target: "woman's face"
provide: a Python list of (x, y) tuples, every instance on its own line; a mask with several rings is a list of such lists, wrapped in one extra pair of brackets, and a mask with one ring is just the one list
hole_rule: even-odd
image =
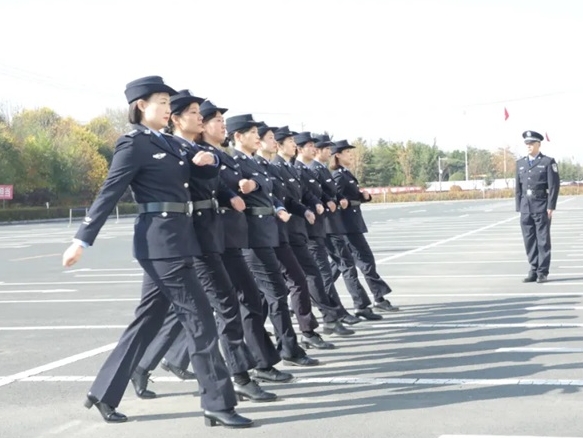
[(243, 133), (237, 133), (236, 135), (241, 147), (246, 153), (251, 154), (255, 153), (261, 146), (260, 138), (258, 132), (258, 128), (253, 126), (250, 130)]
[(337, 154), (336, 155), (338, 158), (339, 164), (344, 167), (349, 167), (352, 165), (353, 161), (353, 154), (352, 149), (344, 149), (344, 150)]
[(287, 137), (280, 143), (279, 148), (279, 150), (284, 157), (285, 158), (289, 159), (295, 156), (296, 152), (297, 146), (293, 137), (289, 136), (291, 137)]
[(202, 133), (203, 131), (202, 115), (200, 113), (200, 108), (198, 103), (194, 102), (180, 114), (176, 114), (172, 116), (172, 119), (177, 131), (180, 131), (195, 137)]
[(226, 127), (223, 115), (218, 111), (217, 111), (214, 117), (210, 119), (204, 123), (204, 135), (209, 142), (215, 144), (222, 144), (226, 137)]
[(160, 130), (167, 126), (170, 115), (170, 97), (168, 93), (153, 93), (147, 100), (141, 99), (138, 102), (138, 107), (143, 114), (142, 117), (142, 123), (147, 126), (155, 130)]
[(267, 152), (269, 154), (275, 154), (277, 151), (277, 143), (275, 139), (274, 134), (272, 131), (268, 131), (263, 137), (261, 141), (261, 146), (263, 151)]

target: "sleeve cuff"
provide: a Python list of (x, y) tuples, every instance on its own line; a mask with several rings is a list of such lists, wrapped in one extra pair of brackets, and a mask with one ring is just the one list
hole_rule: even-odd
[(83, 247), (84, 248), (88, 248), (89, 246), (89, 244), (88, 243), (76, 238), (74, 238), (73, 241), (73, 243), (75, 243)]

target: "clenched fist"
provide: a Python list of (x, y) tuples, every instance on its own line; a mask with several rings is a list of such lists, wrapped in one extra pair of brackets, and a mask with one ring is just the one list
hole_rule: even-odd
[(64, 267), (69, 267), (75, 264), (81, 258), (83, 251), (83, 247), (75, 243), (72, 243), (67, 250), (64, 252), (62, 262)]
[(365, 191), (362, 192), (363, 195), (365, 200), (368, 201), (372, 200), (371, 199), (371, 196), (369, 192), (365, 190)]
[(329, 209), (331, 213), (335, 212), (337, 207), (335, 202), (333, 201), (328, 201), (327, 204), (328, 209)]
[(239, 181), (239, 187), (240, 191), (244, 194), (247, 194), (252, 192), (257, 188), (257, 184), (255, 181), (247, 179), (243, 179)]
[(192, 160), (193, 163), (198, 166), (213, 165), (215, 162), (215, 155), (210, 152), (204, 151), (199, 151), (194, 157)]
[(305, 220), (306, 219), (310, 225), (313, 225), (315, 222), (316, 218), (313, 212), (309, 210), (305, 210), (307, 211), (304, 213)]
[(316, 207), (316, 212), (319, 216), (320, 215), (324, 213), (324, 208), (322, 204), (317, 204)]
[(237, 196), (232, 198), (231, 198), (230, 202), (233, 209), (240, 212), (244, 211), (246, 207), (246, 205), (244, 201), (241, 197)]
[(342, 198), (339, 202), (340, 206), (342, 209), (346, 209), (348, 206), (348, 200), (344, 198)]
[(283, 223), (288, 222), (291, 217), (291, 214), (284, 210), (281, 210), (277, 212), (278, 219), (279, 218)]

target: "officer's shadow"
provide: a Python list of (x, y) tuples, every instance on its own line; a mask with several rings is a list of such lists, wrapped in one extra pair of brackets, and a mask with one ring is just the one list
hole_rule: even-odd
[(566, 278), (548, 278), (546, 282), (549, 283), (554, 282), (552, 283), (563, 282), (578, 281), (583, 280), (583, 277), (570, 277)]

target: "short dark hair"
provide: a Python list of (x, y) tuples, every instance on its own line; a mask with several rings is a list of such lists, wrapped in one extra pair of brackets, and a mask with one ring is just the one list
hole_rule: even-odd
[(230, 143), (234, 145), (235, 143), (235, 139), (234, 137), (235, 133), (245, 134), (246, 133), (250, 131), (255, 126), (250, 126), (252, 127), (248, 127), (237, 130), (232, 132), (233, 133), (228, 134), (227, 139)]
[(140, 124), (142, 120), (142, 111), (139, 109), (138, 104), (138, 100), (136, 100), (129, 105), (128, 116), (128, 120), (130, 124)]
[(218, 110), (214, 112), (206, 115), (206, 116), (203, 117), (203, 123), (206, 123), (217, 116), (217, 112), (218, 113), (222, 115), (223, 114), (219, 112)]

